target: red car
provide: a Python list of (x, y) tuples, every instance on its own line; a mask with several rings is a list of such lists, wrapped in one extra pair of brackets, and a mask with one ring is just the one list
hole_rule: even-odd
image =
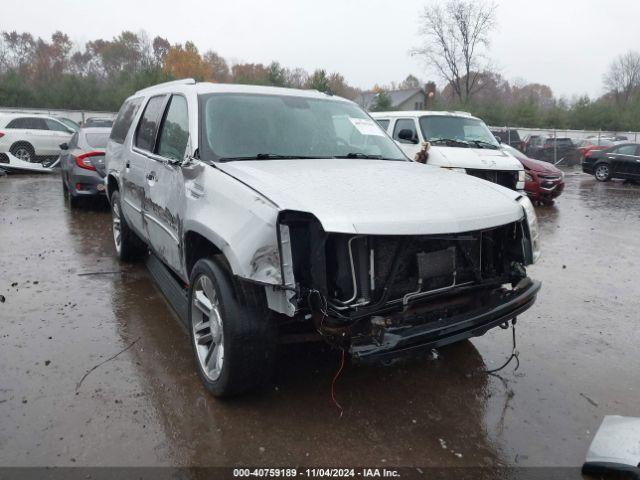
[(581, 163), (590, 151), (594, 151), (603, 150), (614, 146), (614, 144), (611, 140), (602, 138), (588, 138), (590, 139), (581, 140), (576, 144), (576, 148), (580, 157)]
[(552, 204), (557, 197), (561, 194), (564, 188), (564, 173), (559, 169), (550, 163), (529, 158), (525, 154), (514, 148), (504, 144), (500, 148), (509, 153), (521, 162), (525, 170), (525, 191), (533, 203)]

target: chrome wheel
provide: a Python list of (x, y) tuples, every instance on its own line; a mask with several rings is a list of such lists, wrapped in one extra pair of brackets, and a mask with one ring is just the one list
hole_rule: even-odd
[(115, 248), (117, 253), (120, 254), (122, 246), (121, 217), (118, 202), (114, 200), (112, 207), (112, 228)]
[(23, 147), (18, 147), (15, 151), (13, 155), (17, 158), (23, 161), (30, 162), (31, 160), (31, 154), (29, 150), (27, 148)]
[(200, 366), (205, 376), (211, 381), (217, 380), (221, 374), (224, 358), (224, 340), (222, 320), (219, 301), (212, 280), (204, 274), (196, 278), (192, 291), (191, 306), (191, 324), (195, 349)]
[(595, 175), (596, 179), (600, 181), (604, 181), (608, 179), (610, 174), (608, 166), (603, 164), (598, 166), (595, 171)]

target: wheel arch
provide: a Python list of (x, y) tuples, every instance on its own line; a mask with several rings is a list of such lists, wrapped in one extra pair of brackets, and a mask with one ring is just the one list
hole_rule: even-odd
[(116, 177), (113, 173), (109, 173), (107, 177), (107, 195), (110, 200), (111, 196), (114, 191), (119, 191), (119, 185), (118, 181)]

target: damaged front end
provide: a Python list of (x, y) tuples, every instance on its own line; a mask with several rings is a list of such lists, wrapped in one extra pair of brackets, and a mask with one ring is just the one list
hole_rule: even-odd
[(533, 305), (541, 283), (528, 278), (525, 267), (532, 262), (535, 255), (530, 223), (525, 215), (521, 220), (497, 227), (462, 233), (430, 235), (360, 235), (325, 232), (317, 219), (311, 214), (287, 211), (280, 214), (278, 227), (281, 250), (281, 269), (289, 306), (296, 319), (313, 322), (316, 330), (332, 344), (350, 351), (354, 358), (363, 360), (397, 355), (401, 352), (443, 345), (483, 334), (491, 328), (506, 323)]

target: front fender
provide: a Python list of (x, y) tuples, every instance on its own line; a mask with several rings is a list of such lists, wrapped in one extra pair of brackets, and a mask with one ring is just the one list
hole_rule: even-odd
[(209, 240), (225, 255), (234, 275), (263, 284), (278, 285), (282, 284), (282, 277), (277, 232), (277, 219), (279, 208), (260, 194), (235, 179), (215, 168), (205, 167), (195, 179), (187, 181), (186, 189), (187, 205), (183, 231), (185, 236), (190, 232), (195, 232)]

